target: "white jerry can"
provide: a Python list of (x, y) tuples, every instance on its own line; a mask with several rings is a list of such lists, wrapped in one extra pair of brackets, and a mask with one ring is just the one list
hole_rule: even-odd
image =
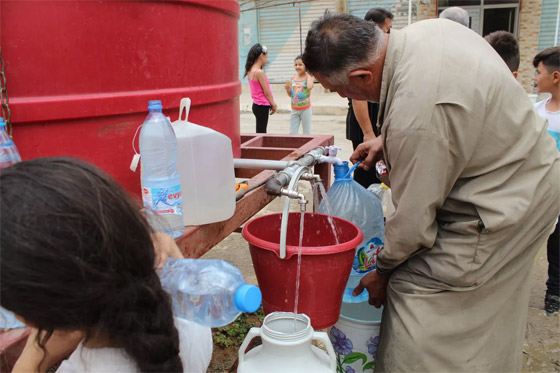
[(190, 98), (183, 98), (180, 103), (179, 119), (172, 124), (177, 140), (177, 171), (180, 176), (183, 201), (183, 217), (185, 225), (200, 225), (227, 220), (233, 215), (236, 207), (234, 166), (231, 140), (225, 135), (212, 129), (192, 123), (187, 121), (191, 103)]
[[(266, 316), (261, 328), (251, 328), (239, 350), (239, 358), (238, 373), (287, 373), (324, 373), (336, 371), (336, 355), (327, 334), (323, 332), (314, 332), (308, 316), (304, 314), (298, 314), (294, 319), (294, 313), (288, 312), (273, 312)], [(259, 335), (262, 340), (262, 345), (256, 347), (246, 353), (245, 352), (251, 340)], [(325, 346), (327, 351), (312, 345), (312, 340), (321, 341)]]

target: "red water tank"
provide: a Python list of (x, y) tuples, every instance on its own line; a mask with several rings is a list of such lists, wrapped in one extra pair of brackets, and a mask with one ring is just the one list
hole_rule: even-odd
[(161, 99), (165, 114), (177, 120), (180, 98), (191, 97), (192, 105), (189, 120), (224, 133), (232, 139), (235, 157), (240, 156), (239, 115), (239, 98), (241, 87), (238, 77), (238, 50), (237, 23), (240, 13), (237, 0), (114, 1), (46, 0), (31, 1), (1, 0), (0, 5), (0, 32), (1, 52), (4, 63), (14, 139), (24, 160), (37, 157), (62, 155), (78, 157), (96, 164), (113, 176), (130, 194), (139, 195), (139, 173), (131, 173), (129, 166), (133, 155), (132, 140), (136, 130), (147, 114), (147, 100)]

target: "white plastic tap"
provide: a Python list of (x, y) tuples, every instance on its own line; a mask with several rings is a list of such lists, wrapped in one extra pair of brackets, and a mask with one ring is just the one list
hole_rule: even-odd
[(341, 147), (332, 145), (333, 146), (327, 146), (326, 148), (328, 151), (328, 156), (321, 156), (319, 160), (320, 163), (324, 163), (337, 164), (339, 165), (343, 162), (340, 158), (336, 157), (338, 151), (342, 149)]

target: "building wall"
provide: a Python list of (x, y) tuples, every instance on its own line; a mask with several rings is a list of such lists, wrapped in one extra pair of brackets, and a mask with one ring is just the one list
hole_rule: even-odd
[(521, 6), (519, 20), (519, 33), (518, 37), (521, 57), (518, 80), (526, 91), (528, 93), (537, 93), (534, 90), (534, 82), (535, 70), (532, 64), (532, 60), (537, 53), (539, 37), (539, 31), (542, 0), (521, 0)]
[[(533, 58), (543, 46), (543, 37), (539, 38), (539, 33), (541, 29), (541, 12), (543, 8), (543, 3), (556, 2), (558, 0), (521, 0), (520, 5), (519, 17), (518, 38), (520, 46), (521, 58), (518, 80), (528, 93), (534, 93), (534, 70), (532, 63)], [(406, 27), (408, 15), (408, 0), (332, 0), (332, 5), (328, 7), (336, 11), (346, 11), (356, 15), (362, 17), (369, 8), (377, 6), (387, 6), (395, 15), (394, 28)], [(246, 54), (251, 45), (260, 41), (259, 17), (256, 11), (242, 13), (239, 28), (240, 54), (240, 70), (244, 69)], [(411, 22), (437, 17), (437, 5), (436, 0), (413, 0)], [(548, 7), (544, 18), (550, 18), (549, 13), (553, 12), (552, 17), (556, 17), (558, 7)], [(268, 1), (256, 0), (252, 4), (269, 3)], [(278, 7), (278, 11), (282, 11), (282, 7)], [(240, 71), (240, 79), (244, 73)]]
[[(532, 65), (532, 58), (536, 55), (539, 42), (539, 29), (541, 14), (541, 6), (542, 0), (521, 0), (519, 16), (519, 29), (518, 37), (520, 49), (520, 64), (518, 80), (527, 93), (533, 93), (534, 87), (534, 69)], [(432, 0), (427, 4), (418, 3), (418, 20), (431, 18), (435, 18), (437, 14), (435, 0)]]

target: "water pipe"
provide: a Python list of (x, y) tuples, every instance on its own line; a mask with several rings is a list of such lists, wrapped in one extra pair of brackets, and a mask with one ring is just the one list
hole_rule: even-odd
[(241, 158), (239, 159), (234, 159), (234, 168), (264, 169), (269, 170), (282, 170), (286, 168), (291, 166), (297, 162), (295, 161), (268, 160), (258, 159), (245, 159)]
[(300, 208), (301, 214), (305, 213), (306, 205), (308, 202), (303, 194), (297, 192), (297, 183), (304, 173), (307, 175), (312, 174), (311, 170), (307, 167), (300, 165), (294, 172), (291, 178), (287, 189), (281, 189), (281, 194), (290, 197), (285, 199), (281, 220), (280, 237), (280, 242), (279, 255), (281, 259), (285, 259), (286, 255), (286, 246), (287, 226), (289, 214), (289, 207), (291, 198), (295, 198), (299, 199)]
[[(319, 147), (306, 153), (302, 157), (295, 161), (295, 163), (279, 172), (266, 182), (265, 189), (266, 193), (273, 195), (283, 195), (281, 191), (290, 181), (297, 170), (302, 167), (309, 167), (319, 162), (326, 154), (326, 148), (322, 147)], [(307, 175), (304, 179), (314, 178), (311, 176)]]

